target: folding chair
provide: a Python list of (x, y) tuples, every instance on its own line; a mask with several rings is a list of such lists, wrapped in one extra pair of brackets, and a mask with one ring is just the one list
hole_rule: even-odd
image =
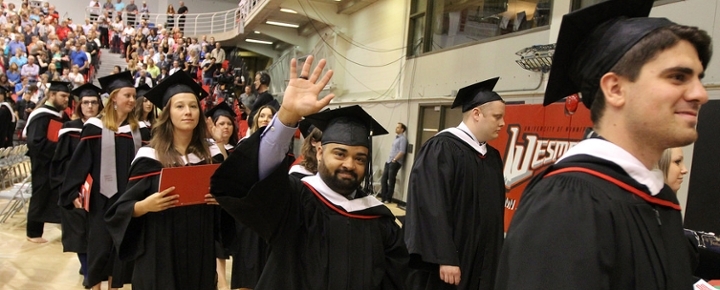
[(22, 210), (27, 202), (31, 195), (31, 177), (27, 176), (22, 183), (15, 185), (8, 190), (0, 191), (0, 199), (9, 199), (9, 201), (3, 208), (0, 212), (0, 223), (4, 223), (6, 221), (16, 213)]

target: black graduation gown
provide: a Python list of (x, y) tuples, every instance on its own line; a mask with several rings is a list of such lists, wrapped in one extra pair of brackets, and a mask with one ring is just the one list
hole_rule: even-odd
[[(255, 289), (259, 290), (266, 289), (403, 289), (406, 276), (407, 251), (402, 240), (402, 232), (388, 208), (382, 205), (351, 213), (331, 203), (315, 192), (298, 179), (289, 175), (287, 160), (270, 175), (261, 181), (258, 176), (258, 153), (260, 136), (262, 132), (258, 131), (239, 145), (230, 157), (219, 168), (211, 180), (211, 190), (222, 207), (238, 221), (255, 231), (269, 244), (270, 252), (267, 263)], [(362, 197), (362, 192), (358, 191), (358, 197)]]
[(14, 114), (13, 110), (9, 109), (9, 103), (2, 103), (0, 106), (0, 148), (11, 147), (13, 146), (12, 132), (14, 132), (15, 128), (15, 123), (12, 122), (13, 114)]
[(28, 214), (28, 221), (39, 222), (60, 223), (60, 210), (57, 205), (58, 203), (58, 192), (51, 190), (50, 164), (55, 152), (57, 143), (48, 139), (48, 127), (51, 122), (57, 122), (61, 124), (65, 122), (60, 111), (48, 105), (44, 105), (36, 109), (28, 118), (28, 122), (26, 126), (26, 131), (28, 150), (27, 154), (30, 158), (31, 162), (31, 172), (32, 194), (29, 205)]
[[(503, 240), (503, 230), (505, 193), (502, 160), (497, 150), (487, 145), (487, 152), (483, 157), (469, 145), (451, 133), (443, 132), (428, 140), (416, 157), (410, 176), (406, 218), (404, 226), (406, 243), (410, 254), (410, 265), (413, 269), (408, 280), (411, 289), (492, 289), (494, 285), (494, 277)], [(454, 265), (460, 267), (461, 279), (459, 286), (448, 284), (439, 278), (439, 265)]]
[[(265, 266), (269, 252), (268, 245), (256, 232), (239, 222), (235, 222), (234, 218), (224, 210), (219, 210), (218, 214), (221, 237), (216, 246), (216, 253), (218, 258), (223, 259), (228, 259), (232, 254), (231, 281), (230, 285), (232, 289), (243, 288), (255, 288)], [(234, 147), (226, 145), (228, 155), (234, 151)], [(219, 153), (213, 156), (213, 160), (223, 159), (222, 155)]]
[[(80, 141), (80, 136), (84, 122), (81, 119), (65, 122), (59, 133), (59, 138), (54, 157), (52, 160), (50, 170), (52, 191), (59, 191), (68, 171), (68, 165), (71, 158)], [(60, 208), (61, 217), (62, 243), (64, 252), (86, 253), (87, 249), (86, 212), (84, 208), (70, 208), (72, 209)]]
[[(81, 140), (67, 166), (68, 170), (66, 178), (61, 187), (59, 205), (69, 210), (74, 207), (73, 200), (78, 197), (79, 189), (85, 182), (89, 173), (93, 180), (90, 198), (90, 209), (87, 215), (87, 229), (88, 243), (87, 247), (88, 267), (87, 279), (84, 283), (85, 286), (92, 286), (105, 280), (111, 275), (113, 278), (113, 287), (120, 288), (124, 283), (129, 283), (132, 275), (132, 264), (121, 262), (113, 248), (113, 242), (104, 219), (105, 213), (119, 198), (125, 192), (129, 176), (128, 174), (131, 163), (135, 155), (135, 147), (129, 126), (124, 123), (115, 134), (117, 185), (118, 192), (109, 199), (100, 192), (100, 167), (102, 155), (102, 121), (96, 118), (90, 118), (84, 125), (81, 134)], [(141, 122), (139, 131), (144, 144), (149, 140), (149, 131)]]
[[(155, 156), (155, 150), (149, 147), (143, 147), (139, 152), (130, 169), (130, 180), (126, 191), (114, 205), (107, 212), (106, 219), (120, 258), (125, 261), (134, 261), (132, 288), (137, 290), (156, 289), (187, 289), (208, 290), (215, 289), (216, 265), (215, 245), (216, 241), (216, 212), (220, 209), (216, 206), (203, 204), (176, 207), (159, 212), (152, 212), (136, 218), (132, 217), (135, 203), (158, 191), (160, 173), (163, 167)], [(206, 164), (206, 160), (191, 157), (187, 166)]]
[[(653, 198), (645, 185), (640, 184), (633, 179), (621, 168), (612, 162), (587, 155), (576, 155), (564, 159), (533, 179), (525, 190), (508, 231), (499, 266), (496, 289), (691, 289), (693, 283), (687, 239), (683, 235), (681, 214), (675, 194), (666, 186)], [(567, 172), (543, 178), (548, 172), (569, 167), (580, 167), (593, 170), (618, 180), (637, 192), (633, 193), (605, 180), (587, 173)]]

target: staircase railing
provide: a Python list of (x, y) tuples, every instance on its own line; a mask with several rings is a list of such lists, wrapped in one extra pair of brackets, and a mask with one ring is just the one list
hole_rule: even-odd
[[(138, 12), (134, 17), (136, 25), (143, 19), (147, 21), (150, 27), (156, 27), (160, 24), (167, 29), (171, 29), (184, 23), (184, 36), (195, 36), (208, 35), (222, 33), (232, 31), (241, 31), (242, 25), (241, 17), (248, 12), (246, 9), (237, 8), (234, 9), (209, 13), (189, 13), (182, 15), (176, 14), (171, 16), (165, 13), (151, 13), (141, 14)], [(86, 18), (91, 18), (95, 15), (102, 14), (101, 9), (97, 8), (87, 7), (85, 12)], [(122, 18), (125, 26), (132, 20), (132, 16), (128, 19), (128, 12), (123, 11)], [(117, 15), (113, 11), (113, 17)]]

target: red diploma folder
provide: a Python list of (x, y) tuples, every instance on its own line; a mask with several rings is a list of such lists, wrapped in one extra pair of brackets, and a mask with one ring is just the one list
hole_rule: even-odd
[(89, 212), (89, 205), (91, 192), (92, 188), (93, 180), (92, 176), (88, 173), (85, 183), (81, 186), (80, 191), (79, 197), (84, 209), (88, 212)]
[(175, 190), (168, 195), (179, 195), (177, 206), (181, 206), (199, 204), (205, 204), (205, 195), (210, 193), (210, 180), (212, 175), (219, 166), (219, 164), (212, 164), (208, 165), (188, 166), (181, 167), (163, 168), (160, 174), (159, 192), (174, 186)]
[(47, 131), (47, 139), (53, 142), (58, 142), (59, 138), (59, 132), (63, 125), (63, 123), (55, 120), (50, 120)]

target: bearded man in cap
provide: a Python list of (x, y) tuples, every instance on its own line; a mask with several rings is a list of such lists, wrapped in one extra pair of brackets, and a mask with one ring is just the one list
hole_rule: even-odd
[[(401, 231), (389, 209), (374, 197), (364, 192), (359, 186), (368, 174), (367, 162), (371, 158), (370, 137), (388, 133), (358, 105), (317, 113), (332, 100), (332, 95), (318, 100), (318, 94), (331, 78), (332, 70), (320, 79), (325, 60), (321, 61), (310, 76), (311, 55), (306, 61), (298, 78), (296, 71), (296, 59), (291, 60), (290, 81), (280, 110), (268, 126), (244, 140), (215, 173), (211, 181), (211, 192), (222, 207), (238, 221), (257, 232), (269, 244), (270, 254), (256, 289), (404, 289), (407, 254)], [(317, 152), (318, 174), (300, 179), (288, 173), (289, 159), (285, 158), (292, 137), (302, 116), (323, 132), (321, 149)]]
[(664, 182), (661, 172), (654, 168), (666, 148), (685, 146), (696, 140), (697, 115), (701, 105), (708, 101), (708, 95), (701, 81), (711, 56), (711, 40), (707, 33), (697, 28), (680, 25), (663, 18), (648, 18), (653, 0), (631, 1), (610, 0), (569, 14), (563, 18), (545, 97), (545, 105), (579, 92), (586, 107), (590, 108), (594, 134), (566, 152), (558, 162), (533, 179), (523, 193), (519, 208), (510, 225), (500, 261), (497, 289), (691, 289), (694, 282), (687, 239), (683, 235), (682, 220), (679, 203), (674, 193)]
[(48, 241), (42, 238), (45, 222), (54, 223), (60, 223), (60, 210), (57, 205), (58, 199), (58, 192), (51, 190), (50, 161), (52, 161), (58, 141), (58, 134), (64, 122), (70, 120), (61, 113), (68, 105), (70, 93), (70, 83), (52, 81), (48, 91), (47, 101), (42, 106), (35, 109), (28, 117), (27, 123), (22, 136), (27, 138), (28, 152), (31, 161), (32, 195), (29, 204), (27, 226), (27, 240), (34, 243), (44, 243)]
[(503, 166), (499, 151), (485, 143), (498, 137), (500, 129), (504, 126), (505, 102), (493, 89), (499, 78), (494, 78), (465, 87), (459, 90), (452, 107), (462, 107), (463, 121), (459, 126), (447, 129), (430, 138), (422, 147), (417, 156), (410, 174), (405, 232), (405, 239), (410, 255), (411, 272), (408, 286), (412, 289), (492, 289), (499, 255), (503, 238), (503, 221), (505, 193), (503, 179)]

